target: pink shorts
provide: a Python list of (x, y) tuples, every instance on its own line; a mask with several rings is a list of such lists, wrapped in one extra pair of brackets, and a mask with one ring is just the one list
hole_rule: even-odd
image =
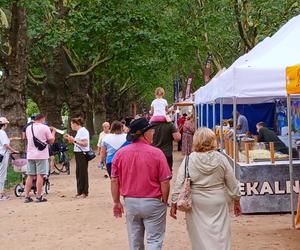
[(150, 120), (151, 123), (156, 122), (166, 122), (166, 117), (164, 116), (152, 116)]

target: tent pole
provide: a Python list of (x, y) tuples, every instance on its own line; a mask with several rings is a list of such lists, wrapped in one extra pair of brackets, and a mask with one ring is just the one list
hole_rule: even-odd
[(196, 105), (196, 109), (197, 119), (197, 128), (199, 128), (199, 127), (200, 119), (199, 121), (200, 117), (200, 105)]
[(210, 104), (206, 103), (206, 126), (208, 129), (209, 125), (209, 121), (208, 123), (209, 117), (209, 105)]
[(223, 151), (224, 146), (223, 143), (223, 99), (221, 99), (220, 102), (220, 147), (222, 153)]
[(203, 103), (201, 103), (201, 127), (203, 127)]
[(236, 176), (236, 158), (237, 160), (236, 153), (236, 138), (237, 140), (236, 135), (237, 135), (236, 131), (237, 123), (237, 118), (236, 114), (237, 110), (237, 101), (236, 97), (233, 97), (233, 127), (234, 129), (233, 138), (234, 136), (233, 141), (233, 155), (234, 167), (233, 169)]
[[(177, 125), (178, 118), (178, 114), (175, 110), (175, 125), (178, 130), (178, 123)], [(177, 111), (177, 108), (176, 109)]]
[(290, 199), (291, 205), (290, 203), (291, 208), (292, 226), (294, 230), (295, 228), (295, 224), (294, 205), (294, 200), (293, 181), (293, 168), (292, 149), (292, 140), (291, 117), (291, 95), (288, 94), (287, 97), (287, 106), (288, 116), (287, 114), (288, 120), (288, 132), (289, 150), (289, 164), (290, 182), (290, 188), (291, 192), (290, 195)]
[(216, 117), (215, 103), (214, 101), (213, 103), (213, 131), (216, 132), (216, 118), (215, 115)]

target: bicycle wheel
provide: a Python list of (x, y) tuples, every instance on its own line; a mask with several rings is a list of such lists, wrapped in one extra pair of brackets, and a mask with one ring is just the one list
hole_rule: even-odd
[(66, 173), (66, 171), (69, 175), (69, 161), (65, 153), (63, 152), (59, 154), (58, 159), (57, 157), (54, 162), (54, 166), (59, 172)]
[(48, 194), (50, 189), (50, 182), (47, 180), (45, 183), (45, 189), (44, 187), (45, 191), (45, 194)]
[(67, 168), (65, 167), (65, 163), (57, 163), (59, 164), (55, 163), (54, 162), (54, 167), (60, 172), (64, 173), (68, 172), (69, 173)]
[(67, 160), (64, 164), (64, 166), (68, 175), (70, 175), (70, 162)]
[(55, 162), (54, 165), (55, 169), (59, 171), (60, 172), (64, 172), (63, 165), (64, 164), (58, 163)]
[(15, 187), (14, 192), (16, 197), (20, 197), (24, 191), (24, 186), (20, 184), (17, 184)]

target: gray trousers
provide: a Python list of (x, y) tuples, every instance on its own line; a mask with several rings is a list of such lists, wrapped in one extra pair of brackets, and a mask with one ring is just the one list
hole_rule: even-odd
[(131, 250), (141, 250), (145, 249), (144, 242), (144, 236), (146, 230), (147, 240), (147, 250), (161, 250), (165, 234), (166, 224), (166, 219), (167, 205), (158, 199), (152, 198), (125, 198), (126, 219), (128, 234), (129, 245)]
[(4, 187), (5, 181), (7, 178), (7, 172), (9, 157), (9, 152), (6, 152), (2, 155), (4, 155), (2, 162), (0, 164), (0, 192), (1, 194), (4, 190)]

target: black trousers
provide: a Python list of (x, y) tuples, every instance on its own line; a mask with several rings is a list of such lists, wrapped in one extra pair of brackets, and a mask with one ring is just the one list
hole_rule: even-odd
[(169, 156), (167, 156), (165, 155), (170, 169), (172, 173), (173, 159), (173, 155)]
[(78, 196), (79, 195), (83, 194), (88, 195), (89, 184), (88, 175), (88, 161), (85, 155), (81, 152), (75, 152), (76, 170), (77, 191)]
[(106, 164), (107, 172), (108, 174), (111, 179), (111, 171), (112, 163), (108, 163)]
[(178, 141), (178, 149), (176, 150), (181, 151), (182, 147), (182, 140)]

